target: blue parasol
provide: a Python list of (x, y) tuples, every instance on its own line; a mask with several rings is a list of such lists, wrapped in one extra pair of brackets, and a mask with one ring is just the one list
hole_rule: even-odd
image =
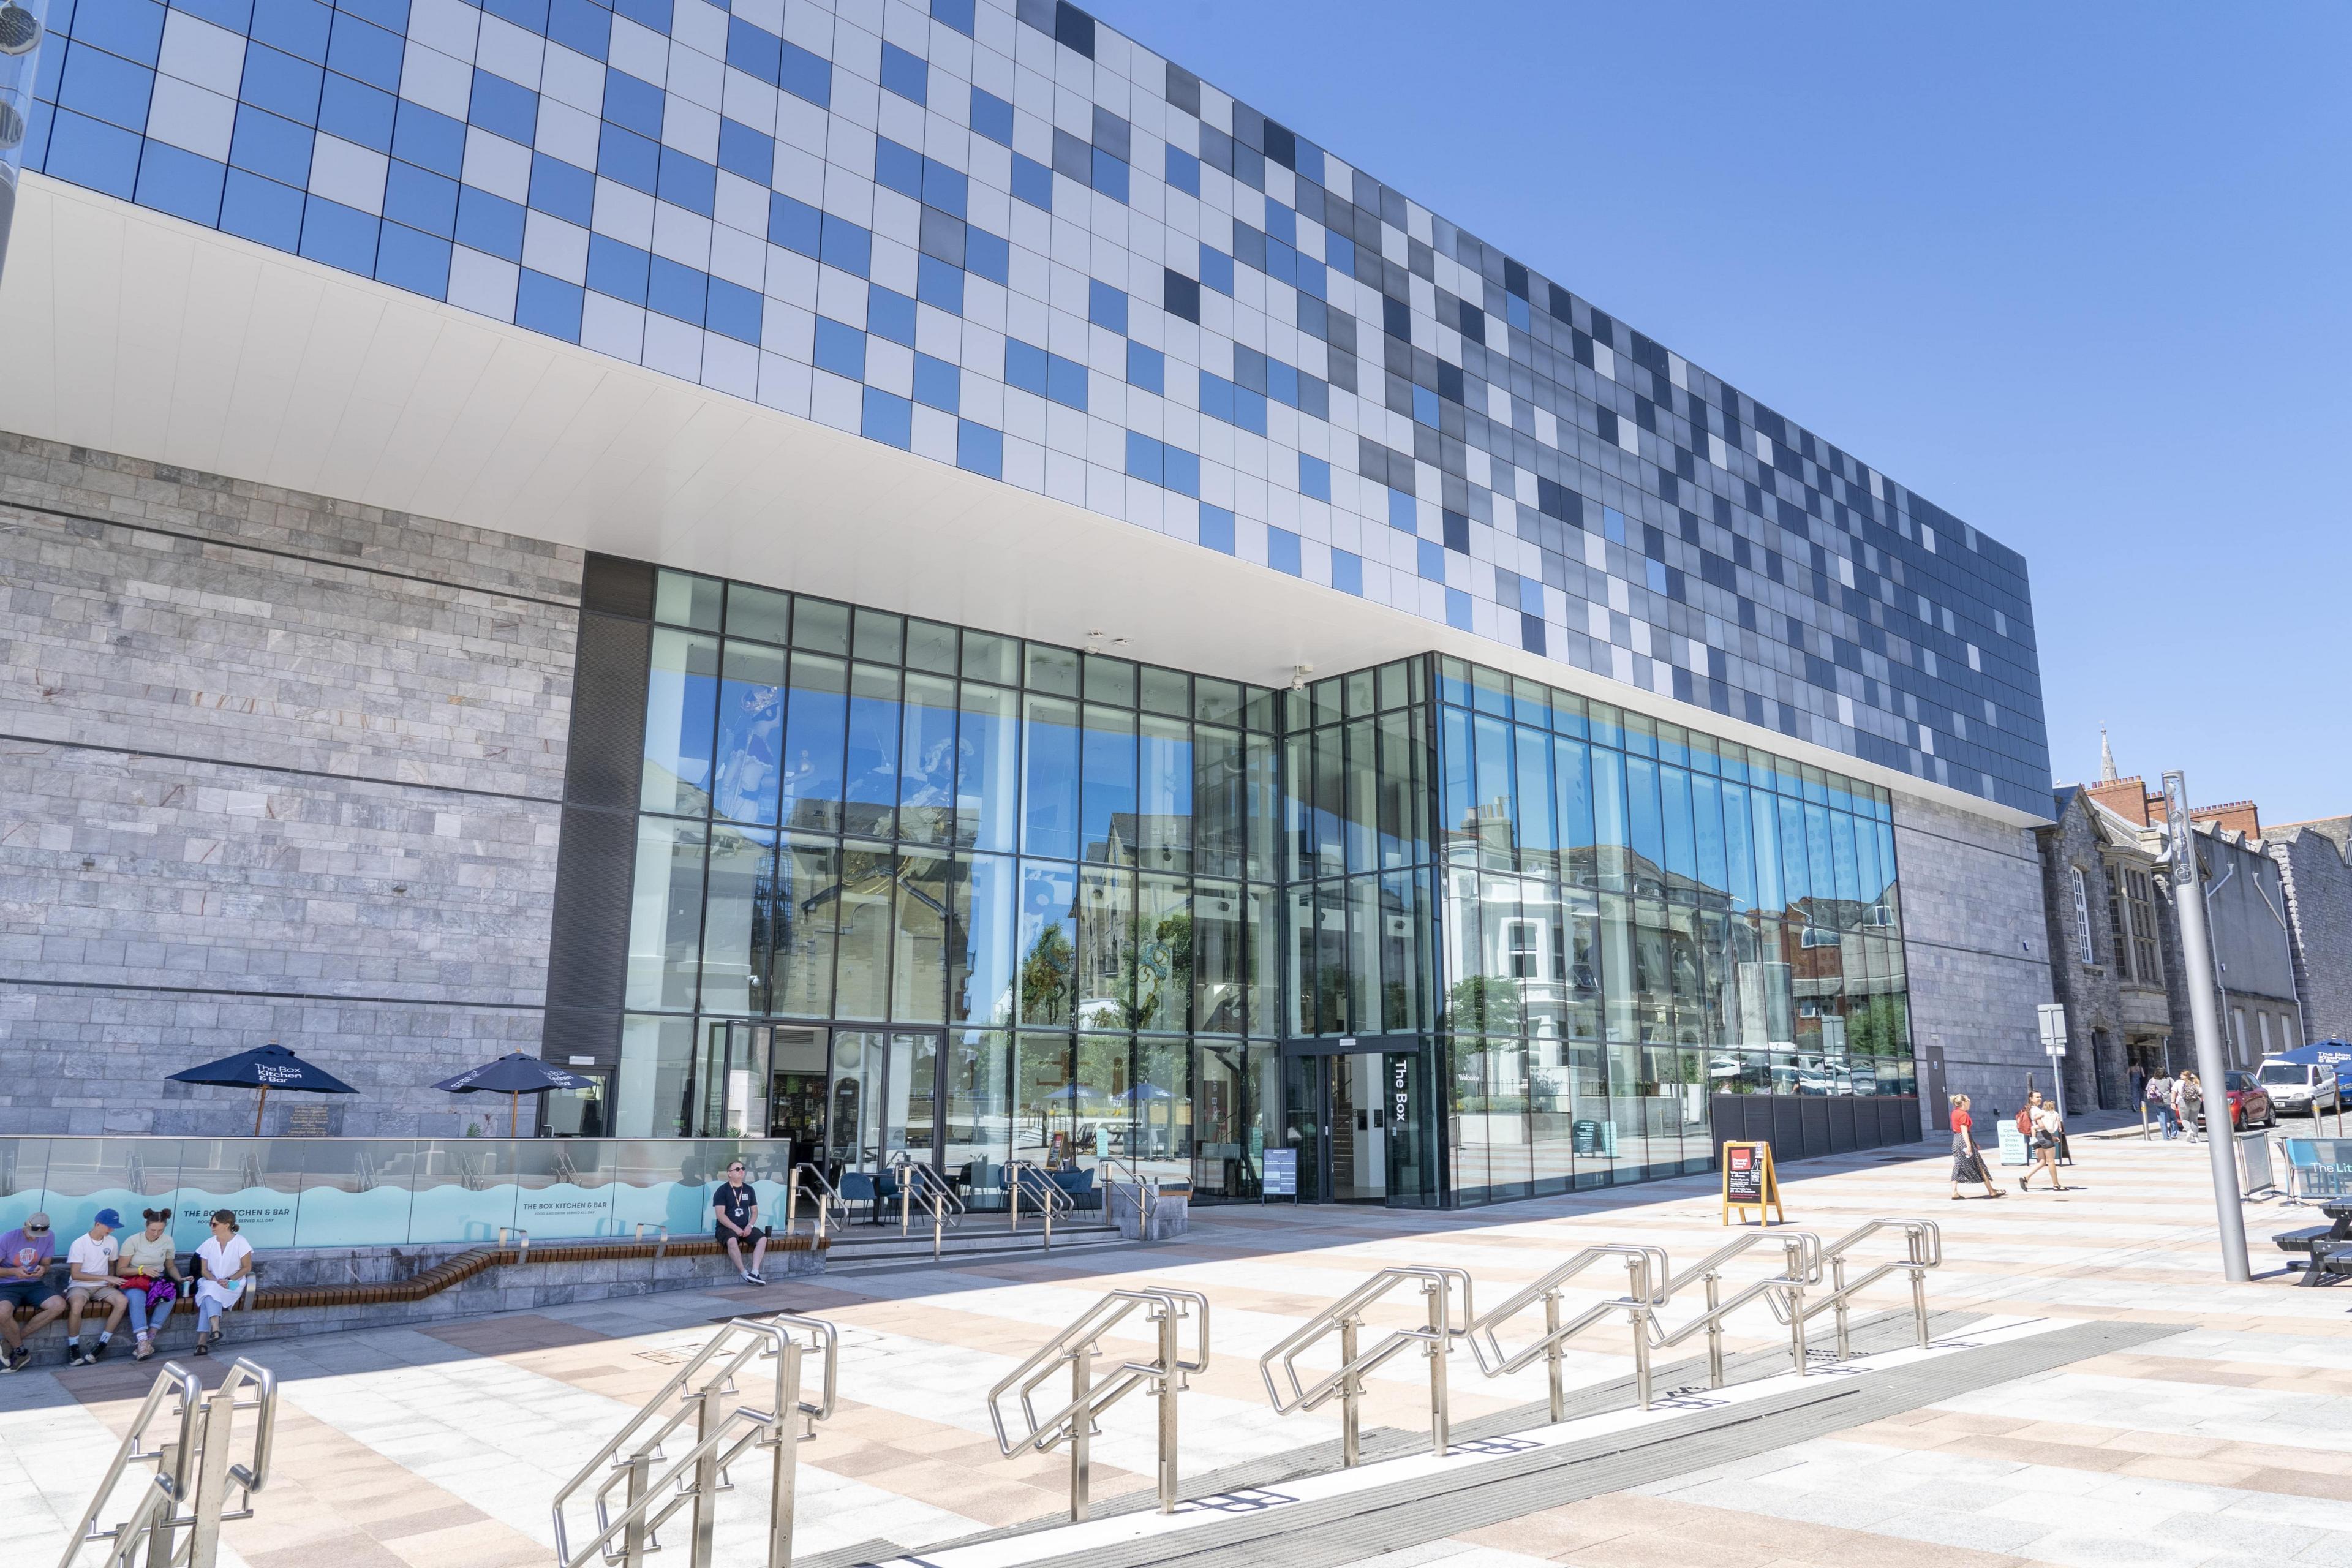
[(304, 1062), (289, 1049), (273, 1043), (172, 1075), (167, 1080), (222, 1087), (250, 1087), (259, 1089), (254, 1132), (258, 1137), (268, 1093), (273, 1089), (334, 1094), (355, 1094), (359, 1091), (310, 1063)]
[(435, 1083), (434, 1088), (452, 1093), (506, 1092), (510, 1096), (510, 1135), (519, 1135), (519, 1096), (592, 1087), (592, 1079), (555, 1067), (537, 1057), (517, 1052)]

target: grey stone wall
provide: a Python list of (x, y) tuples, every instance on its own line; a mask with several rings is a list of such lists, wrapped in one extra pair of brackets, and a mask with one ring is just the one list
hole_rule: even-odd
[(2327, 1038), (2352, 1039), (2352, 866), (2347, 866), (2341, 843), (2328, 833), (2299, 826), (2265, 840), (2265, 850), (2282, 870), (2293, 931), (2295, 979), (2303, 1012), (2304, 1043)]
[(2048, 1089), (2052, 1079), (2039, 1041), (2035, 1006), (2053, 998), (2040, 859), (2032, 832), (1899, 793), (1895, 795), (1895, 823), (1914, 1046), (1921, 1059), (1923, 1113), (1932, 1129), (1943, 1108), (1929, 1102), (1928, 1052), (1942, 1052), (1945, 1092), (1967, 1093), (1981, 1112), (1992, 1108), (2014, 1113), (2031, 1080)]
[(250, 1131), (251, 1094), (161, 1083), (166, 1073), (276, 1038), (356, 1086), (360, 1096), (325, 1100), (333, 1130), (349, 1134), (451, 1134), (484, 1109), (428, 1089), (431, 1080), (511, 1049), (535, 1050), (540, 1037), (582, 560), (568, 548), (0, 433), (0, 1132), (220, 1134)]
[[(2066, 1006), (2069, 1046), (2063, 1074), (2069, 1108), (2125, 1109), (2130, 1100), (2121, 999), (2109, 907), (2111, 873), (2082, 795), (2069, 795), (2056, 824), (2033, 835), (2040, 854), (2046, 941), (2055, 999)], [(2087, 949), (2074, 906), (2072, 871), (2082, 870), (2091, 931)]]

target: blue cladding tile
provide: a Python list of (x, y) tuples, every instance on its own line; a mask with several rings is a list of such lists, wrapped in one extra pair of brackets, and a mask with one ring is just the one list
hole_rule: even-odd
[[(248, 34), (251, 24), (252, 0), (178, 0), (171, 8), (184, 11), (241, 36)], [(63, 0), (58, 0), (50, 8), (50, 24), (63, 31), (62, 15), (68, 8)]]
[(1270, 240), (1277, 240), (1295, 247), (1297, 243), (1296, 212), (1292, 209), (1270, 198), (1265, 204), (1265, 231)]
[(1233, 420), (1234, 384), (1224, 378), (1204, 370), (1199, 373), (1198, 405), (1203, 416), (1229, 423)]
[(379, 152), (391, 152), (398, 100), (391, 94), (331, 71), (325, 77), (320, 110), (319, 128), (328, 133)]
[(1049, 357), (1045, 350), (1018, 340), (1007, 338), (1004, 346), (1004, 380), (1007, 384), (1042, 397), (1047, 394)]
[(212, 227), (218, 223), (226, 166), (217, 162), (160, 142), (149, 142), (140, 161), (136, 198), (141, 205)]
[(772, 243), (815, 258), (819, 255), (824, 217), (817, 208), (781, 193), (772, 193), (770, 199), (768, 239)]
[[(121, 58), (152, 67), (156, 65), (166, 8), (152, 0), (81, 0), (73, 8), (69, 26), (63, 27), (76, 41), (95, 46)], [(53, 16), (48, 25), (54, 29), (62, 27), (59, 19)]]
[(871, 233), (866, 229), (831, 214), (824, 215), (821, 258), (825, 264), (863, 278), (870, 271)]
[(1231, 555), (1235, 553), (1234, 531), (1235, 521), (1233, 511), (1223, 508), (1204, 504), (1200, 507), (1199, 528), (1199, 541), (1202, 546)]
[(76, 40), (69, 47), (58, 100), (58, 106), (139, 134), (145, 131), (155, 75), (154, 71)]
[(770, 184), (773, 174), (774, 140), (765, 133), (730, 119), (721, 119), (718, 166), (762, 186)]
[(306, 206), (299, 251), (306, 258), (371, 278), (374, 272), (379, 221), (375, 216), (313, 195)]
[(865, 374), (866, 334), (858, 329), (827, 317), (818, 316), (814, 321), (814, 357), (816, 367), (855, 381), (862, 381)]
[(958, 413), (960, 405), (961, 371), (955, 364), (919, 352), (915, 357), (913, 382), (915, 402), (950, 413)]
[(1200, 163), (1198, 158), (1170, 144), (1165, 149), (1165, 181), (1170, 186), (1195, 196), (1200, 195)]
[(725, 58), (730, 66), (772, 85), (780, 83), (783, 40), (776, 35), (762, 30), (741, 17), (730, 17)]
[(656, 255), (651, 258), (646, 303), (649, 310), (699, 327), (704, 323), (707, 302), (709, 277), (704, 272)]
[(129, 132), (60, 108), (52, 121), (45, 168), (52, 176), (127, 199), (134, 195), (141, 139)]
[(395, 222), (445, 239), (454, 237), (458, 191), (458, 182), (446, 176), (423, 170), (395, 159), (388, 168), (383, 216)]
[(520, 273), (516, 303), (515, 324), (575, 343), (579, 341), (585, 291), (579, 286), (526, 268)]
[(962, 219), (967, 216), (969, 184), (967, 176), (927, 156), (923, 161), (922, 201)]
[(1164, 394), (1164, 356), (1161, 352), (1130, 341), (1127, 347), (1127, 377), (1130, 384), (1143, 390), (1156, 394)]
[(1234, 293), (1234, 259), (1203, 243), (1199, 247), (1201, 285), (1230, 296)]
[(821, 57), (787, 42), (783, 46), (779, 85), (786, 91), (821, 107), (830, 107), (831, 64)]
[(1417, 573), (1423, 580), (1443, 583), (1445, 575), (1444, 546), (1439, 542), (1423, 539), (1417, 542)]
[(229, 161), (236, 167), (259, 174), (298, 189), (307, 186), (314, 137), (311, 129), (246, 104), (237, 109)]
[(239, 94), (242, 100), (307, 125), (315, 125), (324, 73), (318, 66), (257, 43), (248, 46)]
[(326, 64), (333, 70), (388, 91), (396, 91), (400, 83), (405, 45), (402, 37), (349, 14), (338, 13), (334, 19)]
[(1299, 459), (1299, 475), (1298, 487), (1302, 495), (1327, 501), (1331, 499), (1331, 470), (1328, 461), (1302, 454)]
[(661, 89), (625, 72), (608, 69), (604, 79), (604, 119), (648, 138), (656, 140), (660, 137), (665, 100)]
[(1018, 153), (1013, 156), (1012, 193), (1017, 199), (1048, 211), (1052, 209), (1053, 189), (1053, 171)]
[(976, 37), (975, 0), (931, 0), (930, 14), (934, 20), (969, 37)]
[(591, 234), (587, 272), (587, 286), (599, 293), (639, 306), (646, 303), (650, 258), (648, 252), (602, 234)]
[(606, 178), (649, 195), (654, 194), (658, 182), (660, 148), (656, 142), (607, 121), (601, 130), (597, 173)]
[(1009, 242), (1004, 238), (977, 228), (969, 228), (966, 233), (966, 268), (973, 274), (1001, 285), (1007, 284), (1009, 278)]
[(1200, 459), (1197, 454), (1170, 445), (1163, 447), (1164, 476), (1163, 484), (1170, 490), (1190, 497), (1197, 498), (1200, 490)]
[(951, 314), (961, 315), (964, 304), (964, 269), (927, 255), (918, 257), (918, 298), (922, 303)]
[(1326, 262), (1331, 269), (1344, 276), (1353, 276), (1355, 264), (1355, 248), (1351, 239), (1333, 233), (1326, 237)]
[(916, 304), (913, 300), (878, 285), (869, 289), (866, 330), (871, 334), (908, 346), (915, 342)]
[(533, 153), (529, 193), (529, 205), (584, 227), (592, 223), (595, 191), (593, 174), (543, 153)]
[(1360, 597), (1363, 595), (1361, 557), (1352, 552), (1335, 549), (1330, 552), (1332, 586), (1338, 590)]
[(970, 124), (975, 133), (1009, 147), (1012, 143), (1013, 130), (1013, 111), (1011, 104), (975, 86), (971, 94)]
[(395, 222), (385, 222), (380, 234), (375, 276), (382, 281), (437, 300), (446, 300), (452, 247), (446, 238), (425, 234)]
[(1388, 499), (1388, 519), (1391, 528), (1408, 533), (1417, 533), (1418, 522), (1414, 498), (1411, 493), (1399, 489), (1391, 489)]
[(298, 248), (305, 198), (300, 191), (268, 179), (232, 167), (225, 183), (221, 226), (224, 230), (289, 252)]
[(1092, 151), (1092, 185), (1096, 191), (1123, 204), (1129, 201), (1129, 169), (1128, 164), (1099, 149)]
[(1415, 384), (1412, 389), (1412, 417), (1419, 424), (1434, 426), (1440, 424), (1439, 401), (1435, 392)]
[(1448, 509), (1441, 511), (1442, 542), (1444, 548), (1465, 554), (1469, 553), (1469, 521), (1466, 514)]
[(1236, 387), (1234, 395), (1233, 423), (1238, 427), (1262, 436), (1268, 433), (1267, 400), (1264, 394)]
[(333, 16), (332, 9), (314, 0), (254, 0), (250, 37), (317, 64), (325, 62)]
[(674, 25), (672, 0), (614, 0), (613, 8), (616, 15), (626, 17), (659, 35), (668, 36)]
[(538, 95), (530, 89), (478, 68), (474, 72), (468, 121), (528, 148), (532, 143), (536, 132)]
[(760, 343), (763, 307), (761, 296), (758, 292), (714, 276), (709, 279), (707, 310), (707, 325), (709, 330), (752, 345)]
[(458, 244), (511, 261), (520, 261), (527, 212), (522, 205), (472, 185), (461, 185), (456, 235)]
[(336, 0), (335, 7), (339, 12), (353, 15), (395, 34), (404, 35), (407, 29), (410, 9), (407, 0)]
[(455, 178), (462, 173), (466, 132), (463, 123), (413, 101), (401, 99), (397, 105), (393, 151), (395, 157)]
[(917, 104), (926, 104), (928, 97), (928, 66), (923, 59), (895, 45), (886, 42), (882, 46), (880, 70), (882, 88)]
[(1083, 411), (1087, 407), (1087, 373), (1085, 366), (1062, 356), (1048, 354), (1046, 396), (1052, 401)]
[(922, 158), (919, 153), (887, 138), (877, 138), (873, 177), (877, 184), (918, 201), (922, 195)]
[(613, 11), (590, 0), (551, 0), (548, 34), (550, 39), (597, 61), (608, 60)]
[(871, 386), (863, 389), (862, 433), (869, 438), (905, 449), (911, 447), (912, 404), (905, 398)]
[(1270, 526), (1267, 531), (1267, 564), (1274, 569), (1294, 576), (1302, 575), (1300, 536), (1289, 531)]
[(1130, 430), (1126, 433), (1125, 471), (1129, 477), (1156, 485), (1162, 484), (1164, 479), (1164, 445), (1155, 438)]
[(484, 0), (482, 8), (488, 13), (511, 23), (528, 32), (543, 35), (547, 32), (548, 0)]
[(957, 463), (960, 468), (994, 479), (1003, 478), (1003, 437), (1001, 431), (961, 418), (958, 424)]
[(1089, 279), (1089, 319), (1094, 324), (1123, 335), (1129, 331), (1129, 299), (1125, 292), (1099, 279)]
[(1446, 619), (1449, 626), (1465, 632), (1475, 631), (1470, 597), (1466, 592), (1455, 589), (1446, 589), (1445, 594)]
[(659, 151), (659, 197), (706, 217), (712, 216), (715, 209), (716, 167), (665, 144)]
[(1265, 390), (1270, 398), (1290, 407), (1299, 407), (1300, 375), (1296, 368), (1281, 362), (1269, 360), (1267, 366), (1268, 384)]

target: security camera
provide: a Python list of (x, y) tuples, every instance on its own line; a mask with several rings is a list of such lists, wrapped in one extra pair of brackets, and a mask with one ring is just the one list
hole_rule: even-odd
[(1310, 664), (1302, 663), (1293, 666), (1293, 675), (1289, 689), (1296, 692), (1304, 692), (1307, 688), (1307, 677), (1312, 674), (1315, 667)]

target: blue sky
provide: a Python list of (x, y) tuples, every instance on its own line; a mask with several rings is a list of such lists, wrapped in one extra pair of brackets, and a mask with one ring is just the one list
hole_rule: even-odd
[(1782, 6), (1343, 0), (1095, 0), (1094, 14), (1549, 275), (2026, 554), (2031, 565), (2054, 774), (2095, 777), (2102, 721), (2126, 773), (2184, 767), (2200, 803), (2254, 797), (2268, 823), (2352, 812), (2352, 7), (2288, 4), (2255, 7), (1815, 5)]

